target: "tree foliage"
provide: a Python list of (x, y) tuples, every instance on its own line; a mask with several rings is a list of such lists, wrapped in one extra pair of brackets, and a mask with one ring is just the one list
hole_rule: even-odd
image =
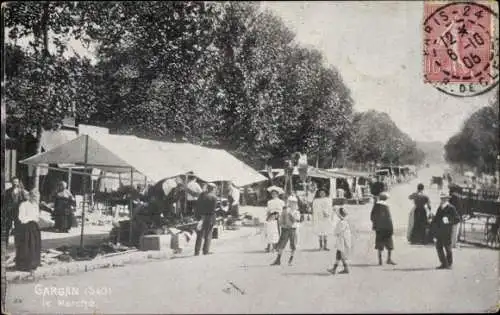
[(99, 111), (90, 118), (121, 132), (176, 141), (181, 140), (226, 148), (250, 163), (261, 166), (264, 161), (282, 160), (293, 152), (298, 151), (317, 154), (330, 159), (344, 142), (351, 116), (353, 103), (348, 89), (335, 69), (327, 67), (319, 51), (303, 48), (294, 43), (294, 35), (280, 19), (254, 2), (207, 3), (195, 2), (146, 2), (139, 6), (133, 6), (126, 3), (116, 2), (106, 4), (107, 10), (95, 10), (96, 3), (89, 3), (83, 11), (102, 12), (85, 15), (91, 26), (85, 31), (98, 45), (99, 62), (96, 67), (101, 76), (97, 89)]
[[(380, 160), (394, 162), (419, 161), (421, 157), (414, 142), (397, 128), (387, 115), (372, 113), (353, 115), (353, 102), (349, 90), (336, 68), (327, 64), (319, 51), (301, 46), (295, 42), (295, 35), (278, 17), (255, 2), (202, 2), (194, 1), (172, 2), (148, 1), (138, 4), (118, 1), (46, 2), (17, 2), (11, 5), (7, 16), (11, 39), (32, 36), (31, 51), (22, 51), (14, 47), (9, 57), (15, 61), (10, 72), (11, 83), (8, 87), (10, 115), (20, 129), (28, 130), (42, 126), (54, 127), (67, 114), (75, 108), (78, 121), (110, 127), (113, 132), (132, 134), (149, 138), (173, 141), (184, 141), (227, 149), (255, 167), (262, 167), (265, 162), (278, 166), (295, 151), (308, 153), (311, 163), (327, 168), (347, 146), (354, 160), (361, 162)], [(63, 57), (67, 38), (75, 38), (95, 46), (96, 65), (79, 56), (70, 59)], [(55, 54), (48, 53), (48, 42), (58, 48)]]
[(489, 173), (494, 173), (496, 165), (496, 160), (499, 153), (499, 125), (498, 121), (499, 113), (499, 106), (498, 93), (490, 105), (482, 108), (473, 113), (464, 123), (460, 132), (451, 137), (445, 146), (446, 160), (451, 163), (464, 164), (472, 167), (476, 167), (479, 171)]
[(417, 148), (417, 144), (408, 135), (404, 133), (397, 127), (388, 114), (371, 110), (370, 111), (357, 113), (354, 116), (352, 128), (353, 131), (350, 143), (350, 155), (353, 160), (357, 162), (371, 162), (401, 164), (419, 164), (423, 162), (424, 156), (423, 152)]

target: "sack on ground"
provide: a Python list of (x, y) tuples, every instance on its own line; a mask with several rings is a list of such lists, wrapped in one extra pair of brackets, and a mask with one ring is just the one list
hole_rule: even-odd
[(203, 220), (200, 220), (197, 224), (196, 229), (197, 231), (201, 231), (202, 229), (203, 224)]

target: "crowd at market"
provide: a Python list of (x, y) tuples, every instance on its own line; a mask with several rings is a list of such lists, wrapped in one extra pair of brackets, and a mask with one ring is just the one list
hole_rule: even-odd
[[(271, 265), (280, 265), (283, 252), (288, 245), (291, 251), (288, 264), (292, 264), (297, 246), (299, 227), (304, 221), (312, 221), (313, 231), (318, 237), (318, 250), (329, 251), (332, 244), (335, 251), (335, 262), (329, 272), (336, 273), (337, 267), (341, 262), (343, 266), (341, 273), (349, 273), (348, 260), (353, 241), (347, 217), (345, 191), (340, 185), (334, 192), (335, 196), (331, 196), (332, 190), (326, 185), (320, 185), (326, 181), (303, 181), (307, 192), (304, 197), (291, 187), (272, 185), (265, 189), (269, 197), (266, 206), (266, 214), (263, 226), (265, 241), (264, 252), (277, 252), (277, 257)], [(196, 234), (194, 256), (211, 254), (211, 244), (217, 219), (220, 215), (229, 218), (228, 222), (236, 222), (241, 218), (240, 209), (240, 201), (244, 198), (240, 189), (231, 182), (227, 183), (227, 209), (223, 209), (218, 191), (222, 188), (215, 183), (199, 181), (195, 175), (187, 175), (183, 178), (178, 177), (166, 179), (136, 195), (130, 222), (135, 242), (154, 228), (158, 228), (176, 213), (190, 218)], [(437, 181), (441, 202), (434, 212), (432, 209), (430, 199), (426, 194), (424, 184), (418, 183), (416, 191), (407, 197), (414, 206), (410, 212), (407, 233), (408, 243), (415, 245), (435, 244), (440, 264), (439, 269), (451, 268), (453, 262), (452, 249), (457, 243), (457, 226), (461, 218), (455, 202), (449, 202), (453, 197), (451, 188), (449, 194), (442, 192), (442, 183)], [(39, 194), (34, 190), (27, 192), (18, 178), (11, 179), (12, 187), (6, 191), (6, 211), (2, 221), (8, 233), (15, 235), (16, 269), (24, 271), (34, 270), (40, 265), (41, 235), (39, 224), (40, 206)], [(386, 264), (395, 265), (392, 255), (394, 248), (393, 236), (394, 230), (388, 198), (391, 185), (401, 181), (381, 174), (377, 174), (366, 181), (373, 204), (370, 217), (375, 235), (375, 247), (377, 251), (379, 265), (383, 264), (383, 251), (387, 250)], [(55, 221), (54, 230), (66, 234), (75, 223), (75, 198), (68, 189), (66, 182), (60, 181), (52, 197), (53, 203), (52, 215)], [(448, 181), (448, 187), (453, 187), (453, 180), (449, 174), (444, 174), (441, 180)], [(176, 205), (182, 205), (181, 209), (176, 209)], [(329, 241), (333, 234), (333, 244)]]

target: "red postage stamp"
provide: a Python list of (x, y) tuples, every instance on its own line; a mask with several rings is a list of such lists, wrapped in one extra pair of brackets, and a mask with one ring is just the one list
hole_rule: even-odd
[(498, 14), (490, 6), (494, 2), (459, 2), (455, 3), (436, 1), (424, 1), (423, 48), (424, 82), (432, 84), (441, 91), (456, 96), (471, 96), (478, 95), (490, 90), (498, 84), (498, 71), (499, 67), (498, 54)]

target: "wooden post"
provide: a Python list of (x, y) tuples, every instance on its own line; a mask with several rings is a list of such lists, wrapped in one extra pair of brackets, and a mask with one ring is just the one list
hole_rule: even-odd
[(132, 189), (129, 198), (129, 244), (133, 243), (132, 242), (132, 222), (133, 204), (133, 188), (134, 190), (133, 181), (133, 168), (131, 168), (130, 171), (130, 177), (131, 187)]
[[(84, 245), (84, 234), (85, 216), (86, 201), (85, 199), (87, 187), (86, 189), (86, 183), (87, 177), (88, 176), (84, 175), (83, 180), (83, 197), (82, 214), (81, 231), (80, 244), (80, 248), (83, 249)], [(87, 168), (88, 158), (88, 135), (86, 135), (85, 138), (85, 145), (84, 166), (84, 170), (85, 172)]]
[(72, 177), (72, 167), (69, 167), (68, 172), (68, 187), (69, 191), (72, 191), (71, 187), (72, 187), (71, 185), (72, 181), (71, 183)]
[(92, 169), (89, 170), (91, 170), (90, 177), (90, 208), (93, 209), (94, 201), (94, 184), (92, 174)]

